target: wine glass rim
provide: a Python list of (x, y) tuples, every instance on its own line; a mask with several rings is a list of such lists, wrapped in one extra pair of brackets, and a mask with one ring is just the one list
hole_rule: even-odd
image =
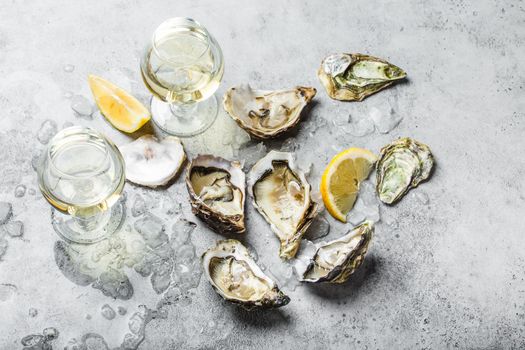
[[(194, 61), (198, 60), (209, 50), (210, 46), (210, 34), (206, 28), (199, 22), (191, 18), (187, 17), (173, 17), (166, 20), (159, 25), (155, 30), (152, 37), (152, 48), (157, 56), (161, 58), (166, 61), (174, 63), (179, 63), (181, 62), (174, 61), (172, 57), (167, 57), (159, 52), (157, 49), (157, 36), (159, 31), (162, 27), (170, 25), (182, 28), (194, 27), (203, 33), (206, 40), (206, 45), (200, 53), (194, 57)], [(186, 65), (191, 65), (191, 63), (186, 63)]]
[[(99, 175), (104, 172), (106, 160), (110, 157), (108, 147), (111, 147), (112, 143), (103, 135), (94, 129), (90, 127), (80, 126), (71, 126), (60, 131), (52, 138), (49, 144), (46, 155), (48, 159), (49, 166), (53, 168), (53, 170), (61, 176), (65, 178), (72, 179), (78, 179), (87, 178)], [(52, 156), (53, 148), (54, 144), (60, 140), (71, 136), (83, 134), (87, 134), (88, 133), (94, 135), (104, 141), (107, 147), (104, 147), (103, 151), (104, 153), (104, 162), (91, 172), (87, 174), (83, 175), (72, 175), (65, 172), (56, 166)]]

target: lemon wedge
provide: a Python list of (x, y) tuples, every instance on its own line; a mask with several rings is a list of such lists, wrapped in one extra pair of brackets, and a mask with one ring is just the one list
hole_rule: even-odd
[(377, 156), (370, 151), (359, 148), (351, 148), (337, 154), (330, 162), (323, 173), (320, 186), (321, 195), (326, 208), (333, 217), (342, 222), (346, 222), (346, 216), (353, 207), (356, 200), (359, 189), (360, 182), (366, 179), (369, 175), (374, 165), (377, 160)]
[(150, 112), (143, 104), (130, 94), (121, 88), (102, 78), (94, 75), (89, 75), (88, 79), (90, 88), (97, 104), (101, 112), (110, 123), (117, 129), (127, 133), (131, 133), (137, 130), (150, 120), (151, 116)]

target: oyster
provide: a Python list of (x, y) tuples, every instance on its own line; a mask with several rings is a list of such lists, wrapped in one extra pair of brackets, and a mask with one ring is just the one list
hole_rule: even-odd
[(356, 227), (343, 237), (327, 243), (322, 243), (318, 248), (306, 270), (303, 275), (303, 282), (316, 282), (343, 283), (347, 281), (350, 275), (354, 273), (361, 265), (363, 261), (373, 234), (373, 224), (370, 220), (365, 222)]
[(429, 177), (434, 164), (433, 156), (428, 146), (421, 143), (410, 138), (400, 138), (381, 149), (379, 160), (376, 164), (376, 191), (381, 201), (388, 204), (392, 204), (400, 199), (412, 188), (418, 186), (419, 183), (425, 180)]
[(178, 174), (179, 170), (186, 158), (185, 152), (181, 141), (177, 138), (169, 135), (160, 141), (153, 135), (144, 135), (134, 141), (123, 146), (119, 147), (125, 162), (125, 167), (126, 179), (136, 184), (155, 188), (154, 187), (166, 185), (173, 178)]
[(275, 308), (283, 306), (289, 303), (290, 298), (280, 291), (275, 282), (271, 279), (258, 267), (249, 253), (246, 247), (236, 240), (230, 239), (217, 242), (216, 246), (209, 249), (202, 255), (202, 261), (204, 272), (214, 289), (226, 300), (236, 303), (249, 310), (256, 308)]
[(215, 230), (221, 233), (241, 233), (245, 231), (244, 214), (245, 192), (245, 175), (238, 162), (231, 162), (225, 159), (208, 155), (198, 155), (189, 165), (186, 177), (186, 183), (190, 198), (192, 208), (192, 212), (200, 218)]
[(279, 254), (281, 258), (289, 259), (294, 257), (299, 247), (302, 236), (310, 225), (317, 212), (317, 203), (312, 201), (310, 195), (311, 187), (307, 181), (305, 175), (296, 167), (291, 153), (271, 151), (254, 165), (248, 176), (248, 190), (252, 197), (254, 205), (269, 224), (280, 240), (281, 244)]
[(242, 128), (255, 138), (262, 139), (272, 138), (280, 135), (296, 125), (299, 122), (301, 113), (305, 106), (312, 100), (316, 93), (316, 89), (311, 87), (297, 87), (293, 89), (276, 91), (254, 90), (248, 85), (240, 85), (242, 86), (230, 88), (226, 93), (224, 97), (223, 104), (224, 108), (228, 113), (237, 123)]
[(340, 53), (342, 54), (332, 54), (324, 59), (318, 71), (318, 77), (325, 88), (328, 94), (332, 99), (348, 101), (361, 101), (366, 97), (379, 91), (391, 85), (396, 81), (406, 77), (406, 73), (400, 68), (386, 61), (379, 58), (358, 53), (354, 54)]

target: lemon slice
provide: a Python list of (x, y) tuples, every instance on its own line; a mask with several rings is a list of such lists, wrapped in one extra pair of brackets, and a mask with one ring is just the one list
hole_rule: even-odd
[(342, 222), (346, 222), (346, 215), (353, 207), (356, 200), (359, 189), (360, 182), (366, 179), (369, 175), (374, 165), (377, 160), (377, 156), (368, 150), (359, 148), (351, 148), (337, 154), (326, 167), (321, 179), (320, 190), (324, 204), (328, 211), (333, 217)]
[(150, 120), (151, 115), (147, 108), (138, 100), (123, 89), (100, 77), (93, 75), (89, 75), (88, 81), (96, 102), (101, 112), (110, 123), (117, 129), (127, 133), (131, 133), (137, 130)]

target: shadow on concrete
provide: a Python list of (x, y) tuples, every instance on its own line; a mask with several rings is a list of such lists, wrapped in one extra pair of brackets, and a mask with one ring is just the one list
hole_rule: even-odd
[(367, 256), (362, 265), (355, 273), (351, 275), (348, 281), (342, 284), (321, 283), (317, 284), (311, 283), (305, 284), (309, 293), (319, 296), (328, 301), (338, 302), (343, 300), (350, 301), (358, 297), (360, 293), (366, 293), (367, 288), (381, 264), (380, 259), (372, 255), (371, 256)]

